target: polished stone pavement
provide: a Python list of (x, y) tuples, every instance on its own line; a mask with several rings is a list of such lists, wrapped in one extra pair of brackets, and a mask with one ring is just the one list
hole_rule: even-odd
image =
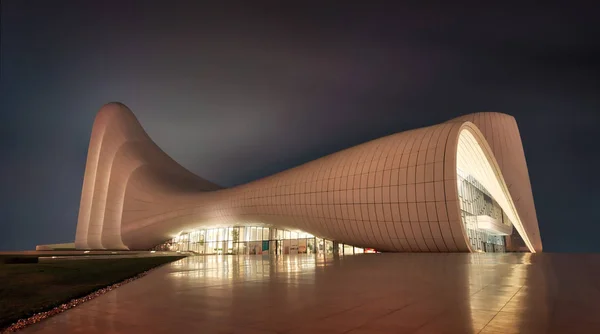
[(147, 276), (22, 331), (34, 333), (312, 333), (600, 333), (600, 255), (538, 254), (363, 254), (335, 257), (319, 257), (307, 255), (265, 256), (203, 256), (189, 257), (161, 267)]

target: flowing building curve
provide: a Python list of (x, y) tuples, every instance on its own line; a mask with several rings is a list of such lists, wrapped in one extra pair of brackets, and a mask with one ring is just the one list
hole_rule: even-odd
[(109, 103), (100, 109), (93, 125), (84, 178), (75, 244), (77, 249), (143, 250), (151, 248), (183, 232), (205, 227), (261, 226), (304, 231), (339, 243), (391, 252), (463, 252), (488, 250), (487, 244), (503, 246), (503, 240), (515, 229), (529, 251), (536, 252), (542, 249), (527, 168), (516, 122), (512, 116), (498, 113), (479, 113), (460, 117), (445, 123), (394, 134), (343, 150), (268, 177), (232, 188), (223, 188), (197, 176), (175, 162), (151, 140), (130, 110), (121, 103)]

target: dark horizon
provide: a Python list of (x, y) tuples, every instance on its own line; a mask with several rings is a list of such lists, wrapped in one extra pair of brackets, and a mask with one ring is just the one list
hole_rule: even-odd
[(33, 249), (37, 244), (73, 242), (89, 138), (95, 114), (106, 102), (119, 101), (130, 107), (150, 136), (167, 154), (200, 177), (226, 187), (247, 183), (358, 144), (390, 134), (440, 123), (458, 116), (479, 111), (498, 111), (517, 118), (526, 155), (544, 248), (546, 252), (599, 252), (600, 245), (595, 238), (600, 232), (596, 173), (600, 168), (596, 139), (600, 122), (600, 84), (600, 29), (594, 8), (573, 1), (567, 6), (526, 7), (505, 2), (495, 5), (479, 3), (467, 6), (380, 3), (327, 5), (305, 2), (300, 5), (247, 4), (240, 1), (236, 6), (182, 2), (105, 1), (87, 4), (63, 0), (50, 3), (38, 1), (3, 1), (1, 5), (1, 55), (0, 164), (2, 216), (0, 223), (0, 251)]

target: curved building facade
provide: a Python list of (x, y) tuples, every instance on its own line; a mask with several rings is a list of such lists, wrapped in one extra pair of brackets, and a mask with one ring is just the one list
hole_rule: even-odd
[(388, 252), (448, 252), (503, 251), (515, 236), (527, 251), (540, 252), (542, 247), (525, 158), (516, 121), (511, 116), (499, 113), (478, 113), (457, 118), (441, 124), (394, 134), (343, 150), (271, 176), (232, 188), (223, 188), (193, 174), (174, 161), (151, 140), (130, 110), (122, 104), (110, 103), (101, 108), (93, 125), (85, 173), (75, 243), (77, 249), (150, 249), (175, 237), (200, 229), (216, 228), (231, 233), (233, 227), (250, 226), (262, 228), (265, 242), (273, 237), (268, 229), (298, 231), (342, 244)]

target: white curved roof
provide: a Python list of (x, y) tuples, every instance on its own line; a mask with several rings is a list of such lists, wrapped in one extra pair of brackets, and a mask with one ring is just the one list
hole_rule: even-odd
[[(521, 142), (502, 140), (519, 136), (516, 124), (502, 127), (503, 134), (495, 132), (491, 137), (495, 147), (488, 144), (484, 133), (475, 122), (459, 119), (437, 125), (395, 134), (352, 147), (268, 177), (236, 187), (224, 189), (193, 174), (178, 164), (153, 143), (129, 109), (122, 104), (112, 103), (104, 106), (99, 112), (93, 127), (84, 180), (75, 246), (80, 249), (148, 249), (183, 231), (199, 227), (259, 224), (306, 231), (314, 235), (361, 247), (375, 248), (382, 251), (423, 252), (471, 251), (460, 216), (457, 191), (457, 167), (470, 168), (485, 181), (504, 210), (509, 214), (518, 215), (512, 222), (522, 222), (522, 228), (516, 227), (533, 251), (541, 251), (539, 231), (531, 227), (531, 215), (536, 216), (532, 201), (527, 206), (510, 199), (517, 195), (524, 197), (528, 191), (511, 183), (527, 172), (526, 166), (510, 154), (522, 152)], [(477, 116), (486, 121), (488, 116), (503, 124), (510, 123), (511, 116), (494, 113), (482, 113)], [(502, 159), (497, 161), (494, 157), (494, 149), (502, 153)]]

